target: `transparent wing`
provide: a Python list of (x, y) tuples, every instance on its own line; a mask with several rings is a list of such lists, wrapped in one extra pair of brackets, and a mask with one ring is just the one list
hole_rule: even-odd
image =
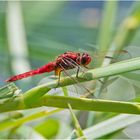
[[(75, 62), (72, 60), (68, 58), (63, 58), (62, 60), (65, 65), (70, 65), (74, 67), (74, 69), (68, 70), (66, 70), (60, 63), (60, 67), (64, 70), (63, 71), (60, 78), (60, 80), (62, 76), (67, 76), (69, 77), (76, 82), (76, 84), (71, 86), (67, 86), (69, 93), (70, 96), (76, 96), (80, 97), (82, 95), (86, 93), (88, 93), (92, 94), (89, 89), (91, 89), (92, 86), (93, 88), (93, 84), (90, 83), (92, 82), (84, 82), (84, 85), (83, 83), (79, 83), (77, 78), (75, 77), (76, 78), (71, 77), (71, 74), (76, 73), (77, 73), (78, 68), (80, 70), (78, 71), (85, 72), (86, 70), (87, 69), (83, 68)], [(54, 76), (48, 76), (50, 77), (43, 78), (39, 83), (39, 85), (48, 83), (53, 81), (57, 79), (58, 81), (58, 77)], [(61, 88), (57, 88), (53, 90), (50, 90), (52, 91), (48, 93), (51, 94), (55, 95), (55, 94), (59, 95), (63, 95), (63, 90), (62, 92)]]
[[(85, 86), (86, 85), (84, 82), (84, 85), (79, 83), (78, 79), (75, 77), (76, 78), (71, 77), (71, 76), (68, 71), (64, 69), (64, 68), (60, 63), (60, 66), (63, 70), (65, 75), (70, 77), (70, 78), (76, 82), (76, 85), (74, 85), (75, 90), (76, 88), (76, 93), (78, 91), (79, 92), (78, 90), (80, 90), (80, 93), (82, 92), (82, 94), (84, 90), (84, 93), (88, 94), (89, 96), (89, 94), (92, 95), (93, 93), (93, 89), (91, 93), (91, 90), (88, 90), (90, 89)], [(76, 69), (76, 74), (77, 72), (78, 70), (79, 72), (79, 68), (83, 70), (81, 71), (84, 72), (84, 69), (74, 61), (69, 58), (70, 59), (64, 58), (63, 59), (64, 63), (69, 64), (74, 66), (72, 67), (76, 67), (75, 71)], [(68, 88), (70, 89), (73, 87)], [(79, 88), (77, 88), (78, 85)], [(87, 82), (90, 83), (92, 82)]]

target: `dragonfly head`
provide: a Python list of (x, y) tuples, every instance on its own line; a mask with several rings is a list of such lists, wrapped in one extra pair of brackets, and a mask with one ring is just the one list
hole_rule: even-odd
[(81, 65), (85, 66), (89, 64), (91, 62), (91, 58), (89, 54), (87, 53), (83, 53), (81, 56), (80, 61)]

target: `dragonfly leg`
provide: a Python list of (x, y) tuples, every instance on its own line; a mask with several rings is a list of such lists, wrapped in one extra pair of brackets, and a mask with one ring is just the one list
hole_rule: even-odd
[(58, 68), (55, 69), (55, 75), (59, 76), (58, 77), (58, 81), (56, 87), (56, 88), (60, 85), (60, 81), (61, 73), (63, 70), (62, 69), (58, 67)]
[(61, 72), (63, 71), (60, 71), (58, 75), (58, 81), (56, 87), (57, 88), (60, 84)]
[(90, 68), (86, 66), (84, 66), (84, 68), (88, 69), (92, 69), (94, 68)]
[(132, 56), (130, 52), (126, 50), (122, 50), (123, 52), (128, 54), (129, 58), (132, 58)]
[(79, 78), (78, 74), (79, 74), (80, 67), (78, 67), (77, 70), (76, 74), (76, 78)]
[(105, 84), (104, 83), (102, 80), (98, 79), (98, 80), (101, 84)]
[(86, 78), (79, 77), (79, 73), (80, 67), (77, 67), (76, 77), (77, 79), (81, 79), (86, 80)]
[(114, 59), (113, 57), (109, 56), (105, 56), (105, 58)]
[[(77, 70), (76, 77), (77, 79), (75, 79), (68, 74), (66, 70), (65, 70), (61, 64), (59, 64), (62, 69), (62, 71), (65, 71), (63, 72), (73, 80), (77, 82), (75, 83), (79, 83), (78, 80), (77, 81), (78, 78), (86, 80), (85, 79), (87, 78), (82, 78), (78, 76), (80, 68), (80, 66), (76, 65), (76, 67), (73, 63), (70, 64), (73, 64), (76, 68), (77, 66)], [(90, 92), (90, 90), (84, 86), (83, 87), (88, 93), (88, 95), (93, 95), (95, 97), (93, 98), (97, 98), (91, 93), (93, 92)], [(63, 59), (64, 63), (68, 62), (67, 61)], [(70, 62), (69, 61), (69, 63), (70, 63)], [(84, 96), (83, 95), (83, 97), (84, 97)]]
[(79, 77), (79, 73), (80, 67), (77, 67), (76, 77), (77, 79), (81, 79), (86, 80), (86, 78), (83, 78)]
[(109, 56), (105, 56), (106, 59), (110, 59), (112, 62), (113, 63), (117, 62), (116, 58)]

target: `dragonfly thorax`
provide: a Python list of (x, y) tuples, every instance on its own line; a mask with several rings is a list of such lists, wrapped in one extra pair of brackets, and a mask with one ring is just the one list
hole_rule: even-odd
[(91, 61), (91, 56), (90, 58), (89, 54), (85, 53), (79, 54), (81, 53), (67, 52), (59, 56), (56, 60), (57, 60), (56, 63), (56, 68), (60, 67), (63, 71), (64, 68), (65, 70), (72, 69), (76, 67), (78, 67), (78, 65), (84, 66), (88, 65)]

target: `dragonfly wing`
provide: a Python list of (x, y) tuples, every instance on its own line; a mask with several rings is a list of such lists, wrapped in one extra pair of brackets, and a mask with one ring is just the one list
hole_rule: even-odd
[[(81, 91), (83, 91), (87, 93), (87, 92), (90, 93), (90, 95), (92, 94), (89, 89), (84, 86), (86, 84), (84, 83), (84, 85), (80, 83), (79, 82), (77, 78), (73, 78), (73, 77), (71, 77), (71, 75), (68, 72), (67, 70), (65, 70), (65, 68), (60, 64), (60, 66), (63, 70), (66, 76), (70, 77), (73, 80), (76, 82), (77, 86), (79, 86)], [(70, 61), (67, 60), (68, 60), (63, 58), (63, 60), (65, 63), (69, 63), (70, 65), (73, 65), (74, 67), (77, 66), (77, 71), (79, 67), (77, 65), (79, 64), (76, 65), (75, 63), (73, 63)], [(81, 66), (80, 67), (81, 68)], [(67, 60), (67, 61), (66, 61)], [(81, 89), (82, 89), (82, 90)], [(83, 90), (84, 89), (84, 90)]]

